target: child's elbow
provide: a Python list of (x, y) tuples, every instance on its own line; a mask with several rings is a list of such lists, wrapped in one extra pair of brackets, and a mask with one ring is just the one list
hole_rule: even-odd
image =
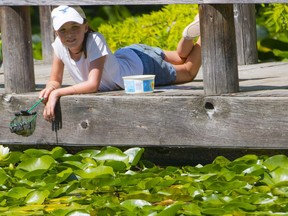
[(90, 91), (92, 93), (97, 93), (98, 91), (99, 86), (91, 86)]

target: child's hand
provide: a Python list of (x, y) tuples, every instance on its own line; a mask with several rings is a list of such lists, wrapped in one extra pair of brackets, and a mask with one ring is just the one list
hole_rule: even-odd
[(39, 98), (42, 99), (43, 97), (43, 101), (42, 101), (45, 105), (47, 101), (50, 94), (54, 89), (50, 88), (46, 88), (42, 90), (41, 90), (39, 94)]
[(57, 94), (57, 90), (56, 90), (49, 92), (49, 97), (46, 103), (43, 113), (44, 119), (50, 122), (54, 121), (55, 117), (55, 111), (54, 113), (55, 106), (59, 98)]

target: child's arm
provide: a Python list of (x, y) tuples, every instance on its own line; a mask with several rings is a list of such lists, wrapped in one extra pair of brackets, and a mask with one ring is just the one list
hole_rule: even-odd
[[(88, 80), (68, 87), (60, 88), (51, 91), (47, 102), (43, 113), (45, 119), (49, 121), (51, 121), (55, 118), (54, 112), (54, 108), (58, 99), (62, 96), (68, 95), (79, 94), (92, 93), (97, 92), (98, 89), (100, 84), (101, 79), (105, 61), (106, 57), (105, 56), (95, 60), (90, 63), (90, 71), (88, 76)], [(50, 81), (57, 81), (57, 79), (50, 79)]]
[(44, 98), (44, 100), (45, 104), (51, 92), (56, 89), (61, 87), (62, 82), (63, 78), (64, 66), (63, 62), (55, 55), (53, 57), (53, 61), (52, 65), (50, 78), (47, 84), (46, 85), (45, 89), (42, 90), (39, 94), (39, 98)]

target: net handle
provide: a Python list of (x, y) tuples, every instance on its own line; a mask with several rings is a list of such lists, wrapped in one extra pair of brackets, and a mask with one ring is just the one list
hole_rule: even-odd
[(45, 98), (43, 98), (39, 99), (34, 105), (30, 106), (32, 107), (27, 111), (30, 112), (40, 104), (44, 99)]

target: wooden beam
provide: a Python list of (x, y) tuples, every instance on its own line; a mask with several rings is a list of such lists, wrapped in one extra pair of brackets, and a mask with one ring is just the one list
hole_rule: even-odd
[(3, 66), (5, 77), (5, 91), (8, 93), (23, 93), (33, 91), (35, 90), (35, 81), (34, 72), (33, 57), (32, 48), (31, 27), (29, 7), (28, 6), (16, 7), (18, 6), (8, 7), (5, 6), (0, 8), (1, 18), (1, 28), (3, 48)]
[(237, 92), (239, 89), (238, 70), (237, 63), (237, 54), (234, 23), (233, 4), (215, 5), (200, 5), (199, 9), (200, 13), (201, 32), (202, 50), (202, 64), (203, 70), (204, 90), (206, 95), (217, 95)]
[[(110, 96), (93, 94), (89, 95), (78, 95), (62, 97), (61, 101), (63, 124), (63, 128), (58, 131), (59, 145), (88, 145), (142, 146), (167, 147), (171, 146), (231, 148), (287, 148), (288, 135), (287, 130), (288, 126), (287, 113), (288, 101), (287, 97), (245, 97), (235, 96), (231, 97), (225, 96), (165, 96), (155, 95), (139, 96), (135, 95)], [(33, 104), (37, 99), (37, 93), (28, 95), (5, 95), (0, 104), (0, 138), (0, 143), (7, 144), (23, 144), (52, 145), (56, 144), (56, 135), (51, 129), (51, 124), (43, 119), (42, 115), (43, 105), (39, 105), (39, 114), (34, 134), (26, 138), (10, 133), (8, 126), (13, 117), (13, 113)]]
[(236, 35), (237, 50), (238, 62), (239, 65), (252, 64), (254, 64), (258, 62), (257, 40), (256, 23), (256, 12), (255, 5), (253, 4), (234, 4), (234, 15)]
[(53, 58), (53, 49), (51, 45), (54, 40), (54, 31), (52, 27), (51, 14), (51, 6), (41, 6), (39, 7), (40, 21), (41, 32), (42, 44), (42, 57), (43, 61), (47, 63), (51, 63)]
[(17, 6), (32, 5), (36, 6), (43, 5), (95, 5), (151, 5), (164, 4), (162, 5), (169, 4), (228, 4), (241, 3), (250, 4), (248, 3), (254, 4), (259, 3), (257, 4), (264, 3), (287, 3), (287, 0), (131, 0), (94, 0), (81, 0), (80, 2), (76, 0), (13, 0), (1, 0), (0, 5), (8, 5), (13, 6), (11, 5)]

